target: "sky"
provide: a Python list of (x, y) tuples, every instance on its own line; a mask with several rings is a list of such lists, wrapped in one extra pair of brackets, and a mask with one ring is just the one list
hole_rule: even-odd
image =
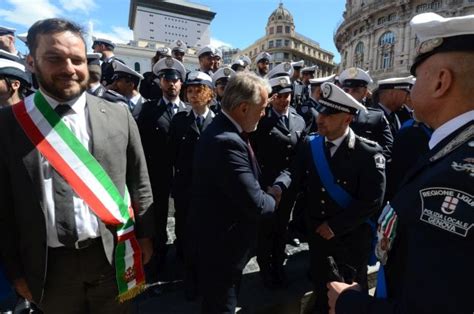
[[(128, 20), (130, 0), (0, 0), (0, 25), (17, 29), (17, 34), (24, 33), (36, 20), (53, 17), (60, 17), (70, 19), (84, 26), (86, 30), (92, 30), (94, 36), (108, 38), (116, 42), (126, 43), (133, 38), (133, 33), (128, 26)], [(211, 24), (211, 44), (215, 46), (226, 45), (235, 48), (246, 48), (265, 34), (265, 28), (269, 16), (278, 7), (280, 0), (191, 0), (191, 2), (207, 6), (217, 14)], [(321, 48), (328, 50), (335, 55), (335, 61), (339, 63), (340, 57), (333, 43), (333, 35), (336, 28), (342, 21), (342, 15), (346, 0), (282, 0), (283, 4), (292, 14), (294, 19), (296, 32), (306, 36), (320, 43)], [(19, 50), (25, 52), (26, 48), (21, 44), (17, 44)]]

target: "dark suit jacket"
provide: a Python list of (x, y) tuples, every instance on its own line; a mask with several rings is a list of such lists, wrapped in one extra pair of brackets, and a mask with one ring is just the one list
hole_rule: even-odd
[(361, 110), (358, 112), (350, 126), (356, 134), (360, 136), (376, 142), (382, 147), (384, 156), (388, 162), (391, 157), (391, 153), (393, 142), (393, 136), (388, 122), (384, 115), (383, 111), (378, 109), (367, 107), (368, 112)]
[(174, 175), (172, 187), (172, 194), (173, 198), (184, 198), (189, 199), (191, 196), (191, 191), (193, 168), (193, 163), (195, 148), (197, 143), (200, 138), (201, 134), (211, 123), (216, 115), (210, 110), (203, 123), (201, 131), (196, 124), (195, 116), (192, 110), (188, 112), (183, 111), (176, 114), (171, 121), (170, 130), (171, 159), (174, 170)]
[(199, 263), (204, 285), (217, 281), (228, 283), (232, 279), (240, 275), (248, 260), (250, 251), (256, 241), (256, 233), (257, 221), (260, 215), (273, 212), (275, 205), (274, 198), (262, 190), (252, 169), (248, 146), (239, 134), (237, 129), (227, 117), (221, 113), (215, 117), (211, 124), (202, 135), (195, 152), (193, 182), (193, 193), (189, 218), (188, 222), (191, 227), (192, 237), (196, 242)]
[[(149, 171), (151, 183), (154, 193), (164, 193), (169, 196), (172, 177), (172, 170), (170, 154), (169, 130), (172, 118), (168, 111), (163, 99), (146, 102), (143, 104), (142, 109), (138, 117), (137, 122)], [(190, 110), (188, 105), (181, 101), (178, 111)]]
[[(47, 269), (47, 241), (46, 214), (43, 179), (40, 161), (40, 155), (15, 119), (11, 108), (6, 108), (0, 111), (0, 228), (2, 239), (1, 252), (7, 273), (11, 279), (25, 278), (36, 302), (40, 303)], [(87, 106), (89, 113), (89, 125), (91, 130), (92, 154), (107, 172), (122, 194), (127, 185), (135, 212), (137, 237), (151, 237), (153, 232), (151, 221), (148, 217), (153, 214), (149, 209), (152, 204), (152, 197), (145, 160), (137, 127), (127, 108), (87, 94)], [(116, 238), (115, 228), (99, 223), (100, 230), (107, 258), (112, 264)]]

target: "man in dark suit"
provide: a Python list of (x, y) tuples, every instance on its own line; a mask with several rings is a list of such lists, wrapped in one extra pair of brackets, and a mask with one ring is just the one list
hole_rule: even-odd
[[(297, 114), (295, 109), (290, 106), (292, 86), (289, 76), (279, 76), (269, 80), (272, 90), (271, 106), (266, 109), (266, 114), (260, 121), (257, 129), (251, 136), (251, 141), (262, 173), (259, 181), (262, 187), (272, 185), (282, 170), (288, 169), (296, 152), (296, 148), (305, 135), (305, 123), (302, 117)], [(286, 287), (287, 279), (283, 265), (286, 257), (285, 250), (287, 235), (287, 228), (294, 200), (289, 194), (285, 193), (275, 213), (264, 218), (259, 223), (259, 230), (257, 248), (257, 259), (264, 285), (268, 288)]]
[(155, 246), (157, 261), (159, 267), (165, 260), (167, 249), (166, 244), (168, 240), (167, 229), (167, 223), (169, 207), (169, 201), (173, 172), (171, 163), (170, 152), (169, 130), (171, 121), (174, 115), (179, 112), (187, 110), (187, 105), (181, 101), (179, 96), (181, 89), (182, 83), (185, 79), (186, 71), (183, 65), (177, 60), (169, 57), (158, 60), (153, 69), (154, 73), (157, 74), (160, 80), (160, 86), (163, 92), (162, 98), (144, 103), (137, 121), (148, 167), (154, 200), (156, 237)]
[(308, 137), (298, 152), (291, 169), (292, 183), (298, 185), (305, 182), (304, 187), (308, 192), (306, 214), (311, 266), (310, 264), (311, 276), (316, 294), (315, 313), (327, 314), (328, 308), (326, 293), (326, 285), (331, 275), (328, 257), (332, 256), (337, 264), (347, 266), (352, 276), (362, 283), (367, 291), (367, 266), (372, 238), (371, 229), (367, 221), (379, 208), (382, 203), (385, 186), (385, 160), (380, 146), (376, 143), (358, 136), (349, 127), (353, 117), (359, 110), (365, 110), (364, 106), (334, 84), (326, 82), (321, 85), (322, 95), (317, 108), (319, 114), (317, 119), (319, 135)]
[(248, 140), (248, 133), (255, 130), (260, 119), (264, 114), (270, 88), (267, 82), (253, 74), (242, 71), (229, 80), (222, 102), (222, 111), (202, 135), (195, 152), (193, 181), (193, 192), (190, 211), (189, 223), (198, 254), (198, 276), (201, 284), (202, 300), (202, 313), (234, 313), (237, 302), (238, 289), (243, 270), (250, 257), (251, 249), (256, 242), (257, 223), (260, 216), (272, 212), (280, 199), (281, 190), (276, 187), (263, 187), (268, 193), (258, 184), (259, 168), (253, 151)]
[[(89, 158), (88, 166), (94, 164), (104, 180), (110, 179), (108, 187), (126, 199), (128, 190), (135, 217), (135, 229), (143, 254), (143, 261), (147, 263), (152, 253), (151, 237), (153, 229), (147, 216), (152, 213), (149, 209), (152, 199), (145, 160), (135, 122), (126, 108), (109, 103), (86, 93), (88, 75), (85, 44), (81, 29), (69, 21), (58, 19), (48, 19), (36, 22), (28, 31), (30, 54), (27, 61), (38, 78), (40, 90), (17, 105), (0, 113), (0, 146), (2, 150), (0, 161), (0, 227), (3, 239), (1, 251), (6, 271), (20, 295), (37, 304), (47, 313), (99, 312), (106, 313), (128, 313), (130, 304), (117, 302), (119, 288), (116, 279), (119, 269), (114, 252), (119, 225), (107, 223), (104, 214), (99, 214), (97, 203), (90, 200), (93, 196), (102, 201), (107, 197), (104, 193), (105, 185), (98, 185), (96, 189), (90, 189), (86, 175), (77, 173), (76, 179), (86, 185), (79, 185), (66, 170), (70, 156), (74, 155), (81, 160), (85, 157)], [(70, 138), (62, 138), (69, 144), (73, 137), (75, 150), (70, 154), (63, 153), (66, 146), (50, 139), (40, 141), (34, 140), (40, 135), (31, 131), (45, 120), (33, 121), (34, 114), (39, 115), (40, 102), (45, 110), (49, 110), (47, 116), (58, 120), (53, 124), (63, 129), (57, 134), (69, 134)], [(59, 157), (55, 159), (44, 147), (45, 142), (50, 143), (50, 151), (56, 151)], [(136, 278), (135, 268), (130, 268), (126, 280)], [(67, 168), (78, 171), (87, 167), (85, 161), (76, 168)], [(112, 213), (111, 205), (104, 205), (106, 212)], [(32, 119), (30, 124), (24, 124), (27, 115)]]

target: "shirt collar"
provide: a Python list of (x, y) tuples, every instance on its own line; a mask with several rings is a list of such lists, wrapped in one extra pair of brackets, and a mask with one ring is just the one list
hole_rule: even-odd
[(139, 100), (141, 96), (141, 95), (139, 92), (138, 94), (134, 96), (131, 98), (130, 97), (130, 101), (134, 104), (138, 104), (137, 103)]
[(272, 111), (278, 116), (276, 117), (287, 116), (285, 117), (289, 118), (289, 107), (288, 110), (287, 109), (286, 113), (282, 114), (278, 113), (272, 106)]
[(202, 119), (206, 119), (207, 116), (210, 110), (209, 110), (207, 106), (205, 107), (205, 111), (204, 113), (200, 115), (198, 114), (193, 110), (192, 110), (196, 119), (199, 116), (204, 118)]
[(386, 106), (379, 102), (379, 106), (381, 107), (383, 111), (386, 111), (384, 112), (389, 115), (393, 112), (391, 110), (386, 107)]
[(243, 130), (241, 126), (224, 110), (222, 110), (221, 113), (225, 115), (234, 125), (237, 129), (239, 133), (239, 134), (243, 132)]
[(341, 145), (343, 141), (347, 136), (349, 133), (350, 129), (348, 126), (347, 128), (343, 135), (338, 138), (334, 140), (329, 141), (325, 136), (325, 142), (332, 142), (336, 148), (336, 149)]
[(464, 113), (446, 122), (434, 131), (429, 142), (429, 146), (430, 150), (432, 149), (444, 139), (460, 127), (473, 120), (474, 120), (474, 109)]
[(86, 105), (86, 93), (84, 92), (78, 97), (67, 102), (63, 103), (61, 103), (54, 99), (44, 93), (42, 89), (40, 87), (40, 91), (46, 100), (51, 106), (54, 110), (59, 104), (66, 104), (70, 106), (74, 112), (78, 114), (83, 113)]
[(94, 92), (101, 86), (100, 82), (97, 82), (97, 83), (90, 87), (89, 90), (92, 94)]
[(179, 103), (181, 102), (179, 96), (173, 101), (169, 100), (166, 96), (164, 96), (162, 97), (165, 103), (165, 104), (172, 103), (175, 107), (179, 107)]

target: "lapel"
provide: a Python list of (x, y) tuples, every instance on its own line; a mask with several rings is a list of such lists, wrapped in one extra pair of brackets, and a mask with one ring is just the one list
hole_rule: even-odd
[(208, 127), (206, 126), (210, 125), (216, 115), (211, 109), (208, 113), (208, 114), (203, 123), (202, 129), (203, 131)]
[(19, 156), (23, 156), (22, 160), (26, 170), (31, 178), (33, 188), (43, 210), (45, 212), (45, 208), (43, 205), (44, 186), (43, 182), (44, 178), (43, 176), (41, 164), (41, 157), (39, 151), (35, 148), (33, 144), (26, 135), (21, 127), (17, 124), (16, 132), (15, 136), (18, 140), (13, 144), (17, 147), (15, 149), (19, 152)]
[(198, 127), (197, 128), (196, 119), (193, 111), (191, 109), (188, 114), (188, 122), (190, 126), (190, 127), (195, 133), (199, 135), (200, 133), (200, 131)]
[(162, 115), (158, 114), (158, 120), (161, 116), (163, 117), (170, 122), (171, 122), (172, 116), (170, 112), (168, 110), (167, 105), (164, 100), (165, 99), (161, 98), (157, 105), (158, 109), (158, 112), (160, 112), (160, 108), (163, 113)]
[(107, 144), (106, 137), (107, 139), (108, 128), (106, 127), (108, 124), (108, 114), (107, 110), (109, 105), (105, 104), (101, 99), (90, 97), (87, 94), (86, 99), (86, 105), (88, 116), (89, 125), (91, 136), (91, 154), (100, 162), (103, 152), (106, 151)]
[[(270, 108), (268, 114), (269, 120), (270, 118), (271, 125), (275, 126), (281, 132), (286, 136), (289, 132), (288, 128), (286, 126), (283, 122), (279, 115), (272, 109), (274, 108)], [(290, 112), (289, 115), (291, 114)]]

